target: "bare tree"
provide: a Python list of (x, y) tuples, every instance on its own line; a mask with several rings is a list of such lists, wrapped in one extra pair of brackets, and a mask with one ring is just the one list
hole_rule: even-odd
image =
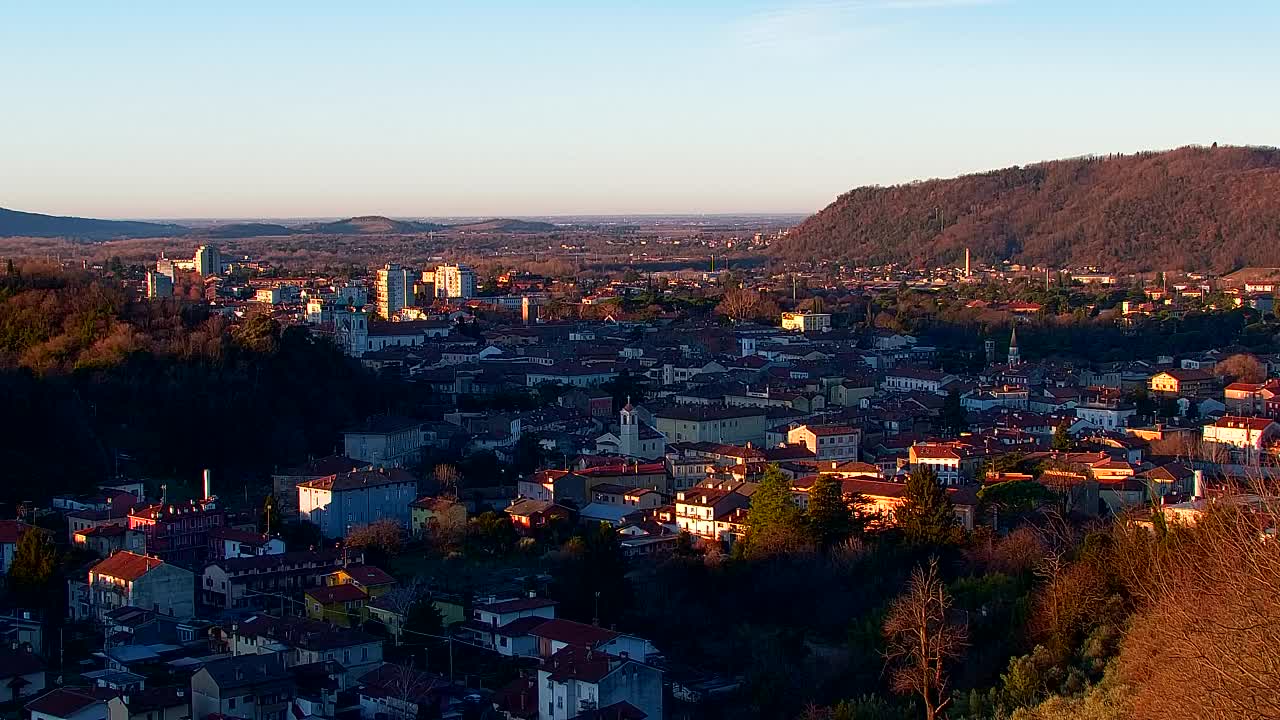
[(942, 716), (951, 701), (947, 665), (963, 656), (967, 643), (967, 628), (953, 617), (952, 601), (940, 577), (937, 562), (935, 558), (925, 567), (916, 568), (905, 593), (893, 602), (883, 628), (886, 641), (885, 658), (891, 673), (891, 685), (898, 694), (919, 694), (925, 707), (926, 720), (934, 720)]
[(456, 499), (461, 478), (461, 474), (456, 466), (449, 464), (440, 464), (435, 466), (433, 472), (433, 476), (439, 486), (439, 495), (452, 494)]

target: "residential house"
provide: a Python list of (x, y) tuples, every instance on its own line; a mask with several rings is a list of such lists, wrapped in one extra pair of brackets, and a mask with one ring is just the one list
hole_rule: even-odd
[(272, 476), (274, 500), (277, 504), (277, 509), (282, 517), (292, 517), (298, 514), (298, 501), (297, 486), (301, 483), (356, 470), (369, 464), (341, 455), (332, 455), (309, 461), (303, 465), (292, 468)]
[(31, 525), (15, 520), (0, 520), (0, 574), (7, 574), (13, 560), (17, 545), (25, 534), (33, 529)]
[(410, 502), (417, 497), (417, 478), (400, 468), (370, 468), (303, 482), (298, 485), (299, 518), (317, 525), (325, 537), (345, 537), (352, 528), (377, 521), (390, 520), (405, 528), (410, 524)]
[(279, 555), (285, 553), (285, 543), (281, 538), (229, 527), (217, 527), (208, 532), (208, 557), (211, 562), (230, 558), (269, 555)]
[(1230, 416), (1223, 416), (1216, 421), (1203, 427), (1203, 440), (1206, 444), (1227, 450), (1233, 460), (1246, 463), (1255, 463), (1261, 461), (1266, 451), (1280, 436), (1280, 424), (1269, 418)]
[(341, 627), (360, 627), (368, 616), (364, 606), (369, 596), (360, 588), (350, 583), (312, 588), (304, 591), (304, 595), (307, 617), (316, 620), (322, 620)]
[(709, 442), (736, 445), (764, 445), (767, 411), (760, 407), (734, 406), (674, 405), (653, 411), (655, 427), (669, 442)]
[(155, 503), (135, 506), (128, 515), (128, 528), (143, 535), (143, 546), (147, 554), (155, 556), (167, 562), (190, 568), (201, 568), (208, 559), (209, 542), (208, 535), (211, 531), (226, 526), (226, 514), (208, 499), (183, 503)]
[(297, 599), (305, 589), (324, 585), (323, 579), (340, 566), (340, 558), (335, 551), (295, 551), (277, 555), (230, 558), (213, 562), (203, 570), (201, 585), (201, 602), (206, 605), (227, 609), (260, 609), (279, 606), (283, 599)]
[(294, 678), (276, 654), (229, 656), (209, 662), (199, 669), (191, 678), (191, 717), (200, 720), (205, 720), (213, 716), (251, 720), (291, 720), (290, 707), (296, 694), (296, 684)]
[(189, 683), (185, 686), (150, 688), (130, 691), (111, 698), (107, 704), (107, 720), (191, 720), (190, 687)]
[(675, 521), (679, 529), (705, 541), (731, 543), (739, 533), (750, 503), (749, 496), (736, 490), (698, 486), (677, 493), (675, 508)]
[(349, 688), (359, 676), (377, 667), (383, 661), (383, 639), (354, 628), (336, 627), (328, 623), (305, 618), (283, 617), (259, 614), (238, 623), (233, 629), (229, 642), (234, 655), (266, 654), (279, 656), (287, 668), (331, 661), (340, 664), (342, 670), (337, 679), (343, 689)]
[(25, 706), (31, 720), (107, 720), (107, 701), (119, 694), (114, 690), (89, 686), (68, 686), (54, 689), (28, 702)]
[(105, 621), (107, 614), (120, 607), (129, 606), (140, 608), (181, 619), (191, 618), (195, 613), (195, 589), (194, 572), (153, 557), (122, 551), (92, 566), (89, 571), (87, 594), (73, 610), (76, 617)]
[[(422, 423), (412, 419), (388, 414), (371, 416), (361, 425), (343, 431), (345, 457), (367, 464), (391, 467), (400, 467), (413, 464), (420, 460), (423, 446)], [(336, 474), (349, 471), (335, 471)]]
[(637, 712), (619, 713), (616, 717), (663, 718), (663, 688), (661, 671), (632, 658), (579, 647), (566, 647), (548, 659), (538, 671), (538, 720), (567, 720), (584, 717), (602, 717), (598, 714), (610, 708), (619, 708), (624, 704)]
[(1205, 397), (1212, 393), (1217, 381), (1213, 374), (1204, 370), (1174, 368), (1157, 373), (1150, 378), (1148, 388), (1152, 394), (1167, 397)]
[(572, 509), (544, 500), (518, 499), (511, 504), (505, 511), (510, 517), (513, 524), (519, 529), (527, 532), (540, 528), (552, 522), (559, 521), (567, 522), (571, 520), (573, 513)]
[(859, 456), (860, 429), (842, 425), (809, 425), (805, 424), (788, 431), (787, 444), (803, 446), (819, 460), (857, 460)]
[(958, 380), (954, 375), (938, 371), (922, 369), (899, 367), (887, 371), (882, 382), (882, 388), (890, 392), (925, 392), (941, 394), (945, 385)]

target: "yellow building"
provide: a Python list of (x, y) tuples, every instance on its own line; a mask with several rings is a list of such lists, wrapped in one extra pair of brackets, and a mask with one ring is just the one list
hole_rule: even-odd
[(417, 537), (428, 537), (434, 535), (439, 529), (464, 529), (467, 521), (466, 507), (455, 499), (428, 497), (419, 498), (410, 504), (411, 514), (411, 532)]
[(358, 627), (367, 617), (366, 603), (369, 598), (365, 591), (353, 584), (341, 584), (309, 589), (304, 594), (307, 616), (312, 619), (326, 621), (342, 627)]
[(358, 588), (369, 598), (381, 596), (395, 587), (397, 583), (394, 577), (379, 568), (368, 565), (349, 565), (341, 568), (323, 578), (323, 585), (328, 586), (353, 585)]

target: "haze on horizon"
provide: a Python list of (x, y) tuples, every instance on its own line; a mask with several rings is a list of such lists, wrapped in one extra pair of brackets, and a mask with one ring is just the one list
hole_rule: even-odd
[(1077, 155), (1169, 148), (1194, 143), (1275, 144), (1280, 99), (1269, 89), (1280, 54), (1273, 37), (1280, 6), (1260, 1), (870, 0), (602, 3), (422, 3), (252, 2), (130, 3), (128, 8), (68, 0), (0, 9), (0, 74), (5, 84), (5, 112), (0, 115), (0, 207), (55, 214), (119, 218), (433, 216), (813, 212), (857, 185), (898, 183)]

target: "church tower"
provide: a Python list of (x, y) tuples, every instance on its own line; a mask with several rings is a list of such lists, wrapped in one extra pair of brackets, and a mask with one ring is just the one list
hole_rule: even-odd
[(621, 455), (634, 457), (640, 454), (639, 418), (628, 397), (628, 403), (620, 410), (619, 435), (618, 449)]
[(1008, 364), (1010, 368), (1020, 366), (1020, 352), (1017, 344), (1016, 329), (1016, 325), (1012, 330), (1008, 354)]

